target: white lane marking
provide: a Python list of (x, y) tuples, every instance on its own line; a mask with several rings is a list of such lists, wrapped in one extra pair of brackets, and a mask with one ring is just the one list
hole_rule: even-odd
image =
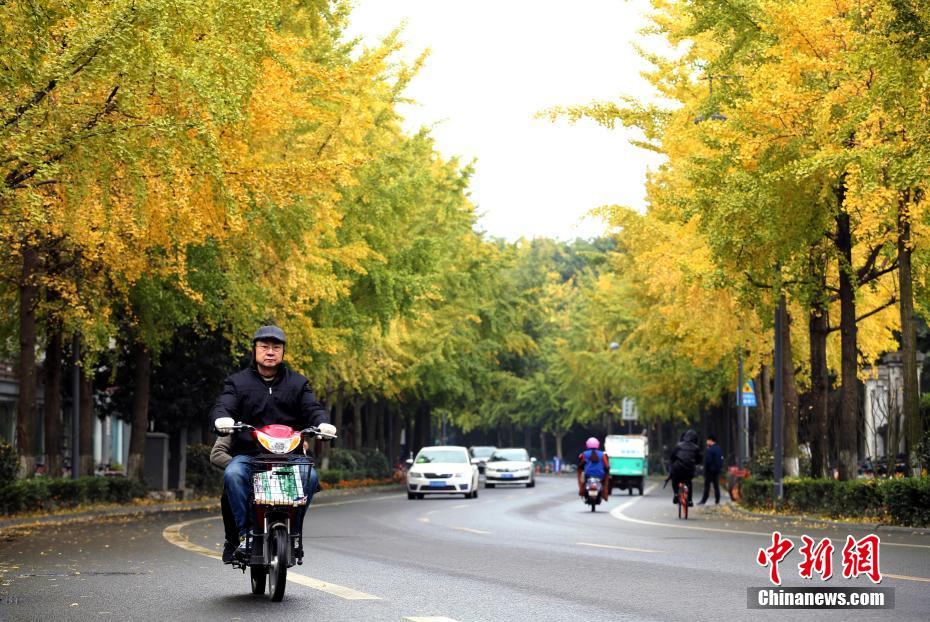
[(660, 551), (651, 549), (647, 549), (600, 544), (583, 542), (578, 542), (575, 544), (579, 545), (598, 548), (611, 549), (634, 552), (651, 553), (659, 553)]
[(421, 516), (423, 517), (418, 518), (418, 521), (422, 523), (429, 523), (431, 522), (429, 518), (425, 516)]
[[(611, 510), (610, 515), (620, 520), (632, 523), (670, 528), (696, 530), (721, 533), (771, 537), (773, 532), (757, 532), (738, 529), (726, 529), (650, 521), (632, 518), (622, 514), (624, 510), (639, 501), (642, 497), (635, 498)], [(887, 542), (882, 541), (882, 546), (891, 546), (926, 549), (930, 549), (930, 545), (925, 545)], [(801, 538), (801, 535), (793, 534), (782, 534), (786, 537)], [(648, 494), (657, 484), (652, 485), (644, 494)], [(836, 541), (843, 541), (843, 538), (830, 538)], [(849, 527), (857, 527), (853, 523)]]
[(413, 622), (456, 622), (456, 620), (446, 617), (438, 616), (440, 617), (405, 617), (405, 621), (406, 620)]
[(450, 510), (451, 509), (461, 509), (469, 507), (471, 507), (467, 504), (458, 504), (460, 505), (451, 506)]
[[(191, 525), (204, 522), (219, 520), (223, 517), (208, 517), (174, 524), (167, 526), (163, 531), (163, 536), (166, 541), (185, 550), (216, 559), (223, 559), (220, 554), (210, 549), (192, 543), (181, 534), (181, 530)], [(313, 578), (290, 571), (288, 575), (288, 580), (348, 600), (380, 600), (379, 597)]]
[(465, 532), (482, 535), (490, 535), (491, 532), (475, 529), (464, 527), (453, 527), (454, 530)]

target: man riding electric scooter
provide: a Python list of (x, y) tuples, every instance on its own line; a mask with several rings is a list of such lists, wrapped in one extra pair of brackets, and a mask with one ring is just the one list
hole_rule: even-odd
[[(283, 363), (286, 341), (284, 330), (276, 326), (263, 326), (253, 335), (253, 362), (249, 367), (227, 377), (220, 395), (212, 411), (215, 429), (221, 434), (230, 434), (232, 426), (239, 422), (257, 427), (273, 424), (282, 424), (298, 430), (313, 426), (326, 435), (335, 435), (337, 429), (329, 423), (326, 412), (316, 399), (305, 377), (287, 368)], [(235, 523), (238, 539), (232, 542), (227, 541), (223, 554), (224, 563), (232, 563), (234, 554), (244, 559), (250, 555), (246, 537), (251, 527), (250, 501), (253, 482), (252, 456), (261, 452), (247, 431), (232, 434), (228, 453), (232, 456), (224, 470), (224, 494)], [(303, 520), (306, 509), (318, 487), (316, 469), (301, 472), (303, 489), (307, 494), (307, 505), (301, 506), (295, 526), (296, 533), (301, 533)]]

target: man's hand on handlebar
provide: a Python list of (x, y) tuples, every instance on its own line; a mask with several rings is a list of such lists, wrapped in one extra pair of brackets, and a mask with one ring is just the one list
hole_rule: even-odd
[(335, 426), (329, 423), (321, 423), (317, 428), (317, 439), (331, 439), (336, 438), (337, 434), (337, 430)]
[(215, 432), (222, 436), (226, 436), (232, 433), (235, 423), (234, 419), (230, 417), (219, 417), (214, 423)]

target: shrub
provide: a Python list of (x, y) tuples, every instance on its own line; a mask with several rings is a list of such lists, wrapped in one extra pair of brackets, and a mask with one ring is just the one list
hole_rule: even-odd
[(774, 456), (772, 450), (768, 448), (759, 448), (752, 457), (749, 463), (749, 470), (752, 477), (761, 480), (771, 480), (774, 476)]
[[(343, 448), (331, 448), (329, 455), (329, 463), (330, 469), (336, 470), (357, 471), (364, 463), (364, 456), (359, 452)], [(361, 465), (359, 459), (361, 457)]]
[(318, 473), (319, 480), (322, 484), (333, 485), (345, 480), (350, 479), (347, 475), (346, 471), (342, 469), (327, 469), (325, 470), (319, 470)]
[(15, 448), (8, 442), (0, 440), (0, 484), (13, 481), (17, 477), (20, 466), (19, 455)]
[(392, 472), (389, 461), (383, 453), (376, 449), (366, 448), (361, 451), (364, 462), (362, 466), (366, 477), (370, 478), (379, 479), (390, 477)]
[(187, 446), (187, 462), (186, 481), (188, 486), (194, 490), (196, 496), (218, 496), (222, 494), (223, 488), (223, 471), (211, 464), (210, 459), (211, 445), (203, 444), (195, 444)]

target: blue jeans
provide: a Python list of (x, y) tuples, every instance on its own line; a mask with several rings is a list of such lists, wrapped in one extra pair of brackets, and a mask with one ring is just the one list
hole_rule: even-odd
[[(224, 473), (224, 486), (240, 537), (246, 535), (251, 528), (252, 513), (251, 509), (253, 493), (253, 456), (240, 455), (235, 457), (227, 466)], [(303, 488), (308, 497), (307, 504), (297, 508), (296, 523), (293, 527), (294, 532), (298, 534), (302, 533), (303, 520), (313, 495), (318, 490), (318, 477), (315, 469), (302, 466), (299, 470), (301, 474)]]

